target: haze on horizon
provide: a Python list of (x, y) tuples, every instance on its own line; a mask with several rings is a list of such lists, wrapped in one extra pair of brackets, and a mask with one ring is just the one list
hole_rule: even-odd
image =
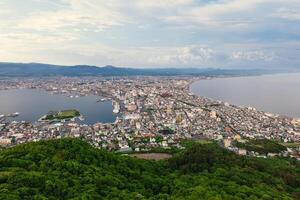
[(109, 64), (119, 66), (142, 67), (204, 67), (237, 68), (300, 68), (300, 0), (127, 0), (21, 0), (0, 0), (0, 62), (37, 62), (68, 65), (83, 64), (102, 66)]

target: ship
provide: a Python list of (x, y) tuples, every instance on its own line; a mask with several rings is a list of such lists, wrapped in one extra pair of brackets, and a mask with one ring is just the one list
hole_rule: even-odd
[(16, 117), (20, 115), (20, 113), (18, 112), (13, 113), (6, 116), (8, 117)]
[(112, 103), (113, 107), (113, 113), (117, 114), (118, 113), (120, 112), (120, 106), (118, 102), (113, 101)]
[(85, 119), (81, 114), (78, 118), (79, 120), (84, 121)]
[(97, 100), (97, 102), (104, 102), (110, 100), (107, 98), (104, 98)]

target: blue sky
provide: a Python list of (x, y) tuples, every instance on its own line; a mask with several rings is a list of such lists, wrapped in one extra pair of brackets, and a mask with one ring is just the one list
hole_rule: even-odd
[(129, 66), (134, 67), (204, 67), (237, 68), (300, 68), (300, 0), (21, 0), (0, 0), (0, 61), (19, 62), (38, 62), (71, 65), (76, 64)]

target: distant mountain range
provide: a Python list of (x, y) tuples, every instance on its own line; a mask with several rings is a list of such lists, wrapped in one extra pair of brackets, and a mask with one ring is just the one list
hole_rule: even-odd
[(274, 72), (269, 70), (253, 69), (229, 69), (207, 68), (151, 68), (147, 69), (135, 68), (127, 68), (111, 66), (110, 65), (102, 67), (92, 66), (86, 65), (66, 66), (46, 64), (36, 63), (12, 63), (0, 62), (0, 76), (4, 77), (27, 77), (34, 76), (32, 77), (41, 76), (177, 76), (182, 75), (207, 76), (230, 75), (234, 76), (245, 75), (256, 75), (268, 73), (272, 73)]

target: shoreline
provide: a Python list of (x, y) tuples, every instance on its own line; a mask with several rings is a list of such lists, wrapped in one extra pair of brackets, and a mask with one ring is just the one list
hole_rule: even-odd
[(300, 116), (298, 117), (294, 117), (289, 115), (277, 113), (260, 109), (254, 106), (248, 105), (237, 105), (239, 104), (229, 102), (221, 99), (217, 99), (215, 98), (197, 94), (198, 93), (193, 92), (191, 88), (193, 84), (194, 84), (197, 82), (204, 81), (208, 81), (216, 79), (224, 79), (229, 78), (227, 79), (241, 78), (245, 77), (246, 78), (258, 77), (269, 76), (283, 75), (294, 74), (300, 74), (299, 72), (293, 72), (295, 73), (287, 72), (285, 73), (265, 74), (258, 75), (252, 76), (229, 76), (223, 77), (225, 76), (219, 77), (213, 77), (203, 78), (205, 79), (200, 78), (196, 80), (193, 80), (189, 83), (188, 88), (189, 93), (198, 97), (203, 98), (208, 100), (217, 102), (222, 103), (227, 103), (232, 106), (238, 107), (242, 109), (245, 108), (252, 108), (259, 112), (262, 112), (268, 115), (272, 115), (274, 117), (279, 117), (290, 118), (300, 123)]
[[(138, 152), (148, 151), (154, 148), (168, 149), (173, 148), (181, 148), (181, 141), (186, 139), (197, 140), (203, 139), (216, 141), (227, 148), (239, 153), (235, 147), (230, 146), (231, 142), (236, 139), (249, 138), (275, 140), (281, 142), (300, 142), (300, 125), (293, 124), (290, 118), (272, 117), (263, 112), (218, 102), (195, 94), (190, 91), (190, 86), (197, 81), (209, 79), (213, 77), (171, 77), (165, 78), (149, 77), (145, 79), (120, 79), (116, 80), (88, 79), (75, 80), (66, 78), (62, 79), (13, 81), (7, 83), (8, 88), (30, 88), (41, 89), (50, 94), (53, 90), (67, 94), (95, 94), (99, 96), (104, 93), (119, 104), (120, 113), (114, 123), (97, 123), (90, 124), (82, 123), (59, 123), (55, 124), (47, 123), (27, 123), (23, 122), (7, 123), (0, 127), (3, 131), (1, 139), (11, 146), (34, 141), (68, 137), (82, 138), (95, 147), (122, 152), (132, 149)], [(293, 149), (292, 154), (296, 153), (298, 149)], [(100, 118), (97, 114), (95, 119)]]

